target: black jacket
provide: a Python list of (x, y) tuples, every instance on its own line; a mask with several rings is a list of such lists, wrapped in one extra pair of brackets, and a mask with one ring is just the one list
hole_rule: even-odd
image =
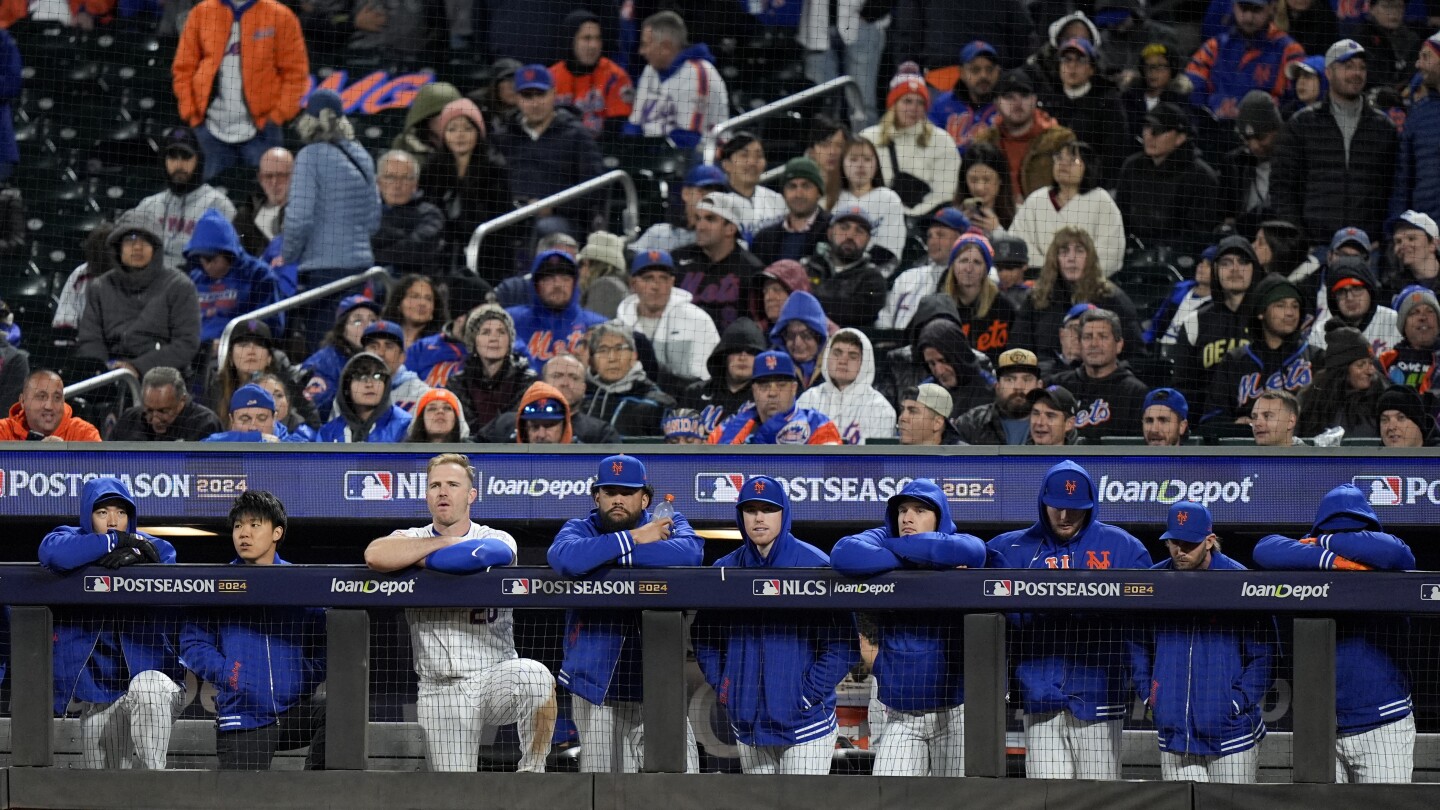
[[(1064, 278), (1058, 278), (1052, 290), (1050, 305), (1044, 309), (1035, 309), (1033, 297), (1028, 299), (1018, 314), (1008, 347), (1029, 348), (1042, 358), (1054, 357), (1059, 354), (1060, 344), (1059, 332), (1066, 314), (1073, 307), (1071, 290)], [(1135, 353), (1144, 345), (1140, 327), (1140, 320), (1134, 305), (1124, 291), (1116, 287), (1112, 294), (1102, 295), (1089, 303), (1114, 312), (1120, 319), (1127, 349)]]
[[(482, 146), (472, 157), (464, 177), (457, 175), (453, 156), (446, 152), (437, 153), (427, 160), (422, 170), (419, 186), (428, 201), (436, 205), (446, 217), (444, 235), (452, 262), (459, 262), (459, 252), (467, 245), (474, 230), (480, 223), (500, 216), (514, 209), (509, 188), (509, 175), (504, 161), (497, 152)], [(504, 231), (488, 236), (482, 246), (478, 264), (479, 276), (493, 285), (511, 275), (514, 262)]]
[(1101, 160), (1100, 186), (1112, 186), (1126, 157), (1133, 151), (1133, 144), (1128, 143), (1128, 125), (1125, 112), (1117, 92), (1111, 87), (1098, 84), (1092, 79), (1092, 88), (1083, 96), (1074, 99), (1066, 96), (1057, 81), (1055, 93), (1042, 94), (1043, 108), (1062, 125), (1072, 130), (1078, 139), (1092, 146)]
[[(969, 445), (1008, 445), (1007, 438), (1002, 416), (994, 402), (973, 407), (949, 421), (962, 441)], [(1021, 444), (1028, 441), (1028, 430)]]
[(1312, 384), (1320, 352), (1309, 344), (1303, 329), (1283, 341), (1278, 348), (1272, 349), (1265, 343), (1263, 327), (1258, 317), (1264, 295), (1282, 279), (1273, 274), (1263, 278), (1253, 286), (1240, 310), (1248, 327), (1250, 342), (1231, 349), (1213, 370), (1204, 404), (1202, 422), (1228, 423), (1249, 414), (1255, 399), (1266, 389), (1284, 389), (1298, 397)]
[(405, 205), (383, 207), (379, 229), (371, 236), (372, 250), (376, 264), (390, 266), (396, 276), (417, 273), (433, 277), (446, 275), (449, 269), (443, 236), (446, 224), (444, 215), (436, 205), (424, 199), (422, 193), (418, 193)]
[(1198, 157), (1194, 148), (1187, 141), (1158, 166), (1142, 151), (1134, 153), (1126, 160), (1120, 173), (1115, 201), (1122, 214), (1127, 233), (1141, 241), (1146, 248), (1171, 247), (1180, 255), (1197, 256), (1210, 243), (1214, 230), (1223, 218), (1218, 172)]
[(753, 276), (765, 266), (751, 253), (739, 246), (719, 262), (712, 262), (704, 250), (693, 244), (674, 251), (673, 257), (677, 267), (676, 286), (692, 293), (692, 303), (706, 311), (721, 330), (725, 329), (743, 313), (743, 291), (747, 289)]
[(466, 424), (477, 433), (498, 415), (514, 408), (525, 392), (538, 376), (530, 366), (528, 358), (512, 352), (494, 377), (484, 377), (482, 362), (472, 357), (462, 370), (448, 380), (445, 387), (455, 394), (461, 405)]
[(828, 244), (824, 244), (803, 262), (812, 282), (813, 292), (828, 317), (841, 327), (867, 328), (873, 326), (880, 311), (884, 306), (888, 289), (884, 267), (894, 265), (894, 256), (884, 248), (873, 245), (859, 263), (837, 272), (832, 261)]
[(761, 229), (752, 237), (750, 250), (765, 267), (781, 259), (790, 259), (803, 262), (806, 258), (815, 253), (818, 245), (825, 240), (830, 218), (828, 212), (820, 210), (807, 231), (802, 234), (793, 234), (786, 230), (784, 221)]
[(729, 416), (737, 412), (752, 399), (750, 381), (746, 381), (738, 391), (731, 391), (726, 381), (728, 356), (742, 350), (754, 356), (766, 350), (769, 346), (766, 335), (754, 321), (748, 318), (739, 318), (722, 331), (720, 342), (707, 359), (706, 366), (710, 379), (693, 383), (686, 388), (679, 399), (680, 407), (693, 409), (699, 412), (703, 429), (706, 434)]
[[(571, 425), (573, 442), (585, 444), (617, 444), (622, 442), (620, 435), (611, 425), (601, 420), (583, 414), (571, 412)], [(516, 444), (517, 411), (510, 411), (501, 414), (473, 434), (473, 441), (484, 443), (493, 443)]]
[(120, 415), (107, 440), (112, 441), (137, 441), (142, 442), (165, 441), (200, 441), (209, 436), (224, 430), (217, 415), (208, 408), (193, 401), (186, 404), (164, 435), (157, 435), (144, 417), (144, 407), (138, 405), (127, 410)]
[[(568, 189), (599, 176), (604, 172), (603, 159), (595, 140), (574, 115), (564, 109), (558, 109), (548, 127), (535, 140), (524, 130), (518, 116), (508, 121), (506, 126), (493, 136), (495, 146), (504, 156), (508, 168), (510, 195), (518, 201), (534, 201)], [(581, 234), (601, 226), (607, 196), (603, 194), (588, 195), (557, 207), (556, 214), (567, 218)]]
[(588, 393), (576, 411), (611, 424), (621, 436), (663, 436), (661, 420), (665, 412), (675, 406), (675, 400), (663, 391), (653, 382), (642, 375), (628, 382), (623, 381), (613, 386), (600, 386), (592, 374)]
[(1212, 299), (1196, 312), (1196, 331), (1193, 344), (1184, 342), (1185, 334), (1177, 345), (1176, 372), (1176, 387), (1197, 402), (1202, 401), (1212, 372), (1222, 362), (1229, 351), (1248, 342), (1250, 337), (1244, 302), (1237, 311), (1233, 312), (1221, 302)]
[(1267, 193), (1254, 210), (1247, 210), (1250, 192), (1256, 181), (1260, 161), (1247, 147), (1241, 146), (1227, 152), (1219, 157), (1215, 166), (1220, 176), (1221, 190), (1221, 204), (1219, 213), (1222, 219), (1232, 217), (1240, 221), (1255, 224), (1273, 217), (1273, 169), (1271, 176), (1271, 185), (1267, 186)]
[[(1136, 81), (1135, 85), (1123, 92), (1119, 98), (1126, 114), (1127, 134), (1126, 146), (1132, 152), (1141, 142), (1145, 117), (1149, 110), (1146, 100), (1143, 77)], [(1174, 103), (1182, 109), (1194, 115), (1187, 96), (1167, 87), (1160, 95), (1160, 102)], [(1107, 36), (1107, 46), (1110, 38)]]
[[(255, 221), (256, 216), (266, 202), (264, 194), (252, 194), (237, 206), (237, 212), (232, 224), (240, 237), (241, 245), (249, 255), (258, 257), (263, 254), (272, 240), (261, 231)], [(283, 230), (284, 214), (285, 210), (282, 205), (275, 223), (275, 235), (279, 236)]]
[(1336, 230), (1352, 225), (1372, 234), (1383, 234), (1395, 169), (1398, 141), (1397, 133), (1389, 118), (1366, 102), (1350, 146), (1348, 164), (1343, 138), (1332, 111), (1329, 98), (1298, 112), (1282, 129), (1275, 151), (1271, 182), (1271, 197), (1277, 215), (1304, 228), (1311, 244), (1327, 244)]
[(1102, 379), (1091, 377), (1084, 366), (1060, 374), (1053, 380), (1054, 384), (1062, 386), (1075, 395), (1079, 408), (1076, 420), (1076, 430), (1087, 443), (1096, 444), (1102, 436), (1135, 436), (1142, 434), (1143, 403), (1150, 387), (1139, 380), (1123, 362), (1116, 371)]

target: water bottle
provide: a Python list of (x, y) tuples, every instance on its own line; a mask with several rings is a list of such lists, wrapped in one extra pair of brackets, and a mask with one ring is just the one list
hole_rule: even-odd
[(1312, 439), (1314, 446), (1321, 447), (1336, 447), (1341, 445), (1345, 434), (1345, 429), (1341, 426), (1335, 426), (1319, 434)]
[(674, 501), (674, 494), (667, 494), (664, 498), (653, 510), (653, 519), (658, 520), (673, 519), (675, 514)]

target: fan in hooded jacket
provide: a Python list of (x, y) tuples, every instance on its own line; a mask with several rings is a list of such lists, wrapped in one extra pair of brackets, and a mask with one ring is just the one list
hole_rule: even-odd
[[(1145, 665), (1149, 674), (1138, 679), (1154, 717), (1160, 751), (1162, 778), (1168, 781), (1255, 783), (1258, 773), (1258, 744), (1266, 734), (1263, 712), (1264, 698), (1273, 680), (1273, 661), (1278, 651), (1274, 618), (1210, 613), (1175, 614), (1156, 620), (1151, 630)], [(1155, 570), (1196, 571), (1241, 571), (1246, 567), (1221, 552), (1208, 508), (1198, 503), (1182, 502), (1170, 506), (1163, 540), (1171, 557), (1153, 566)]]
[[(1119, 779), (1121, 725), (1130, 701), (1126, 681), (1139, 675), (1142, 650), (1136, 639), (1112, 621), (1052, 614), (1021, 616), (1016, 646), (1012, 647), (1024, 715), (1027, 778)], [(1031, 527), (999, 535), (987, 545), (1000, 559), (997, 567), (1053, 569), (1148, 569), (1154, 564), (1141, 542), (1125, 530), (1100, 521), (1095, 484), (1088, 471), (1067, 459), (1046, 472), (1037, 500), (1039, 518)]]
[(845, 328), (831, 337), (820, 357), (820, 367), (825, 382), (805, 390), (797, 401), (798, 407), (817, 411), (828, 417), (837, 427), (845, 444), (864, 444), (869, 439), (894, 437), (897, 414), (894, 407), (873, 385), (876, 367), (874, 350), (868, 337), (857, 329)]
[[(1416, 730), (1409, 681), (1403, 662), (1408, 651), (1404, 647), (1403, 619), (1387, 618), (1336, 619), (1335, 657), (1336, 663), (1336, 782), (1363, 783), (1410, 783)], [(1403, 539), (1386, 532), (1366, 493), (1350, 483), (1332, 488), (1321, 500), (1311, 530), (1299, 540), (1275, 534), (1259, 540), (1252, 556), (1260, 569), (1345, 571), (1408, 570), (1415, 568), (1415, 556)]]
[[(879, 685), (878, 698), (886, 708), (886, 728), (876, 750), (875, 776), (964, 776), (964, 688), (962, 618), (896, 611), (875, 616), (880, 637), (873, 670)], [(938, 570), (985, 567), (989, 553), (981, 539), (957, 530), (944, 493), (932, 479), (914, 479), (888, 500), (884, 525), (837, 541), (832, 553), (832, 567), (848, 576), (866, 576), (902, 569)]]
[[(637, 772), (644, 754), (644, 729), (641, 723), (642, 655), (639, 611), (590, 609), (567, 612), (564, 658), (556, 680), (572, 693), (572, 706), (582, 745), (581, 772), (610, 772), (610, 745), (613, 731), (623, 737), (621, 772)], [(614, 455), (601, 460), (591, 491), (596, 506), (586, 517), (567, 520), (546, 552), (549, 565), (565, 577), (582, 577), (604, 567), (653, 568), (702, 565), (704, 544), (679, 511), (670, 519), (656, 518), (649, 509), (654, 493), (643, 463), (632, 455)], [(687, 722), (687, 772), (698, 772), (698, 754)]]
[[(829, 774), (838, 729), (835, 712), (836, 687), (859, 658), (854, 632), (844, 614), (836, 611), (700, 611), (692, 630), (697, 662), (726, 712), (740, 748), (741, 765), (746, 774)], [(773, 478), (762, 476), (748, 480), (740, 490), (735, 518), (745, 544), (716, 562), (715, 567), (760, 570), (826, 568), (830, 561), (825, 552), (791, 535), (791, 505), (783, 486)]]
[(404, 442), (413, 416), (390, 402), (389, 371), (383, 360), (375, 354), (363, 351), (354, 355), (346, 364), (340, 378), (340, 387), (335, 400), (337, 416), (320, 428), (315, 441), (323, 443), (384, 442)]
[[(145, 612), (78, 608), (56, 608), (54, 627), (54, 713), (63, 717), (72, 700), (81, 701), (80, 719), (83, 765), (87, 769), (137, 767), (153, 770), (164, 769), (173, 720), (182, 706), (184, 673), (176, 651), (177, 616), (165, 609), (147, 608)], [(135, 530), (139, 518), (133, 495), (120, 478), (102, 477), (87, 481), (80, 496), (79, 526), (59, 526), (44, 537), (38, 552), (40, 565), (61, 576), (93, 564), (115, 569), (139, 563), (176, 563), (176, 551), (169, 542)], [(87, 587), (113, 589), (113, 577), (101, 576), (87, 579)]]

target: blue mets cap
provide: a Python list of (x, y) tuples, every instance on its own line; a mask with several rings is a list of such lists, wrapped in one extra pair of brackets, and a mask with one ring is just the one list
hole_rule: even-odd
[(1181, 420), (1188, 420), (1188, 402), (1181, 392), (1173, 388), (1157, 388), (1149, 392), (1146, 396), (1143, 403), (1142, 412), (1154, 405), (1161, 405), (1174, 411)]
[(749, 502), (761, 502), (768, 503), (783, 509), (787, 508), (788, 500), (783, 488), (778, 481), (767, 476), (758, 476), (748, 480), (740, 490), (737, 505), (742, 505)]
[(404, 346), (404, 334), (402, 328), (396, 323), (392, 321), (379, 320), (365, 328), (360, 342), (362, 346), (373, 339), (380, 338), (388, 338), (394, 341), (402, 347)]
[(1091, 509), (1095, 506), (1092, 486), (1088, 477), (1076, 471), (1052, 475), (1046, 481), (1042, 499), (1044, 505), (1058, 509)]
[(684, 178), (683, 185), (689, 187), (699, 187), (704, 188), (713, 187), (722, 189), (728, 187), (728, 178), (722, 169), (714, 165), (702, 164), (690, 169)]
[(235, 391), (230, 398), (229, 409), (231, 413), (243, 408), (262, 408), (272, 411), (276, 410), (274, 399), (266, 390), (255, 384), (251, 383), (242, 386)]
[(592, 491), (597, 488), (608, 486), (642, 489), (648, 486), (648, 478), (644, 464), (637, 458), (624, 454), (608, 456), (600, 462), (596, 479), (592, 486)]
[(380, 303), (364, 295), (357, 294), (345, 297), (337, 307), (336, 315), (337, 321), (342, 317), (355, 309), (362, 307), (369, 308), (378, 315), (382, 312)]
[(548, 91), (554, 88), (555, 84), (552, 73), (546, 66), (539, 64), (525, 65), (517, 71), (514, 77), (514, 88), (517, 93), (532, 90)]
[(1191, 502), (1177, 502), (1170, 507), (1167, 520), (1167, 531), (1161, 535), (1161, 540), (1174, 540), (1187, 543), (1199, 543), (1213, 533), (1213, 524), (1211, 515), (1204, 505)]
[(754, 370), (751, 379), (756, 381), (767, 378), (782, 377), (797, 379), (795, 367), (792, 359), (786, 352), (768, 351), (757, 355), (754, 361)]
[(676, 270), (676, 265), (670, 253), (662, 250), (650, 250), (638, 253), (631, 262), (629, 272), (631, 276), (639, 275), (648, 270), (657, 268), (666, 270), (673, 274)]

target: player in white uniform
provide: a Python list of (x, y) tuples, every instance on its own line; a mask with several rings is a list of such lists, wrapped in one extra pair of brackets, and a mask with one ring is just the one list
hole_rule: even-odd
[[(556, 718), (554, 678), (542, 663), (518, 657), (513, 640), (513, 610), (493, 608), (414, 608), (406, 610), (418, 679), (418, 717), (426, 742), (427, 763), (431, 771), (475, 771), (477, 764), (481, 726), (517, 723), (522, 751), (519, 772), (544, 772)], [(434, 522), (423, 527), (401, 530), (373, 541), (364, 552), (368, 567), (385, 573), (417, 565), (451, 573), (470, 573), (494, 566), (516, 564), (516, 543), (510, 534), (471, 522), (468, 511), (476, 499), (475, 472), (465, 455), (449, 453), (432, 457), (427, 470), (426, 503)]]

